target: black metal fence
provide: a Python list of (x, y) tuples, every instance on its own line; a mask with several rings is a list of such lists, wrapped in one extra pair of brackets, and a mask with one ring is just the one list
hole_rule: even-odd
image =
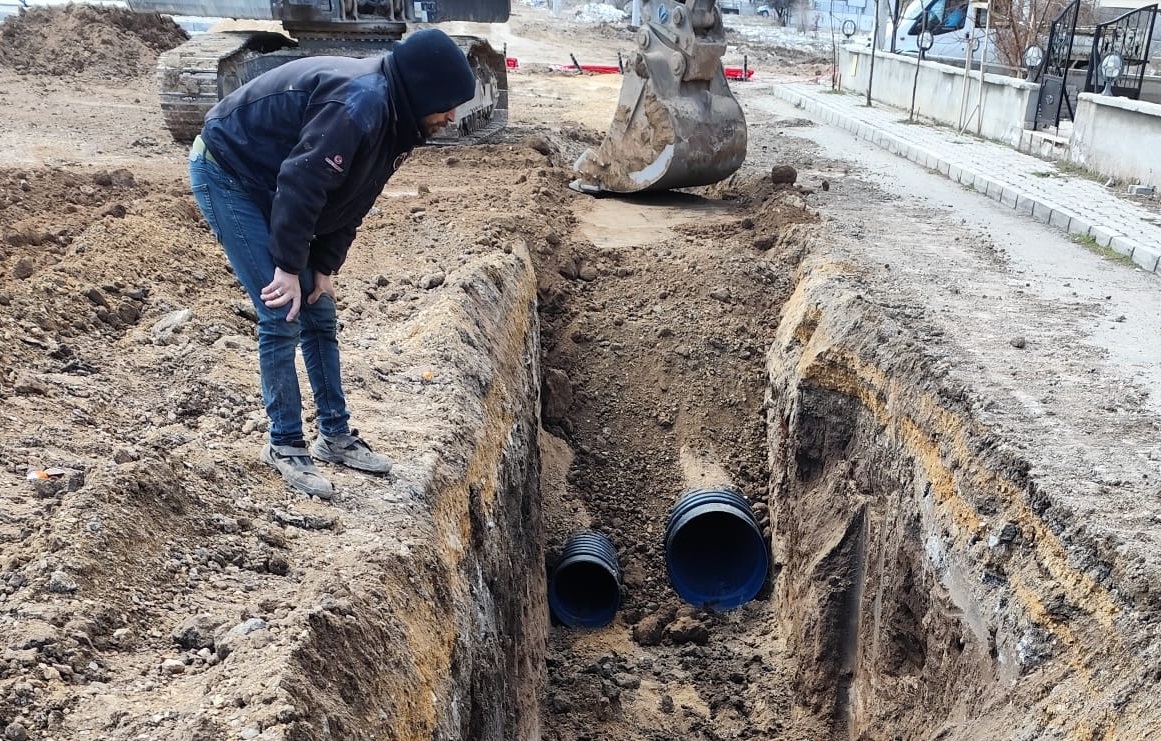
[(1072, 0), (1051, 24), (1046, 52), (1038, 75), (1040, 84), (1035, 121), (1036, 126), (1058, 126), (1062, 118), (1072, 119), (1075, 111), (1075, 101), (1067, 86), (1067, 74), (1072, 62), (1072, 51), (1081, 0)]
[(1087, 93), (1104, 91), (1105, 83), (1100, 71), (1100, 62), (1107, 54), (1116, 53), (1122, 57), (1124, 65), (1122, 75), (1112, 84), (1111, 93), (1117, 96), (1139, 99), (1149, 56), (1153, 29), (1159, 6), (1155, 4), (1131, 11), (1107, 22), (1096, 25), (1084, 89)]

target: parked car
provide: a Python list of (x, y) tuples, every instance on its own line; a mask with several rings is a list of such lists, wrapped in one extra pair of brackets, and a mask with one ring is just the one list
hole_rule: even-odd
[(767, 4), (759, 5), (756, 11), (758, 15), (768, 18), (772, 16), (777, 17), (784, 26), (789, 20), (790, 0), (775, 0)]
[(722, 14), (741, 14), (741, 0), (719, 0), (719, 6)]

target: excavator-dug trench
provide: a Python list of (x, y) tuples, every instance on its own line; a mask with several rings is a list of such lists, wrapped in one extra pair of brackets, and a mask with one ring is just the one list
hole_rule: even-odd
[[(642, 23), (637, 32), (636, 47), (624, 67), (622, 89), (611, 127), (600, 145), (584, 153), (575, 164), (576, 178), (570, 187), (585, 193), (631, 193), (711, 184), (730, 176), (740, 167), (746, 153), (746, 119), (726, 83), (721, 60), (727, 46), (718, 0), (642, 0)], [(311, 55), (370, 56), (386, 52), (403, 38), (409, 24), (437, 24), (454, 21), (501, 23), (509, 19), (512, 0), (127, 0), (132, 11), (192, 17), (281, 22), (281, 32), (253, 30), (221, 31), (199, 34), (159, 57), (158, 70), (162, 113), (167, 127), (176, 141), (189, 142), (200, 132), (206, 112), (222, 97), (262, 73), (292, 59)], [(508, 110), (508, 77), (505, 57), (482, 38), (453, 35), (475, 71), (478, 83), (475, 97), (456, 109), (456, 121), (437, 140), (481, 139), (506, 125)]]

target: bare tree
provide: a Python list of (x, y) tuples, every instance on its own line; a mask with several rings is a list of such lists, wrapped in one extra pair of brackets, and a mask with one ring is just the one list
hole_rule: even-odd
[(798, 33), (804, 34), (808, 31), (810, 10), (812, 6), (811, 0), (794, 0), (793, 4), (792, 17), (796, 22), (796, 29)]
[[(996, 32), (994, 37), (999, 57), (1003, 63), (1019, 67), (1024, 50), (1031, 45), (1046, 46), (1051, 25), (1070, 4), (1069, 0), (991, 0), (991, 26)], [(1097, 0), (1081, 0), (1077, 26), (1092, 24)]]

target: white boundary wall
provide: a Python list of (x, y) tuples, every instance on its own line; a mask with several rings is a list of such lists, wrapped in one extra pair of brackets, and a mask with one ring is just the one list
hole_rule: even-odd
[[(913, 85), (916, 85), (915, 110), (917, 119), (955, 127), (1015, 146), (1019, 145), (1030, 102), (1034, 106), (1037, 86), (1011, 77), (985, 73), (982, 99), (980, 94), (979, 71), (970, 72), (965, 95), (963, 68), (925, 60), (920, 64), (916, 81), (916, 57), (876, 52), (872, 99), (894, 107), (910, 111)], [(871, 67), (870, 49), (848, 45), (840, 48), (839, 67), (842, 89), (866, 93)]]
[(1156, 146), (1161, 140), (1161, 104), (1145, 102), (1124, 98), (1085, 93), (1080, 95), (1068, 150), (1068, 157), (1071, 162), (1092, 171), (1111, 176), (1130, 184), (1141, 184), (1161, 187), (1161, 147)]

